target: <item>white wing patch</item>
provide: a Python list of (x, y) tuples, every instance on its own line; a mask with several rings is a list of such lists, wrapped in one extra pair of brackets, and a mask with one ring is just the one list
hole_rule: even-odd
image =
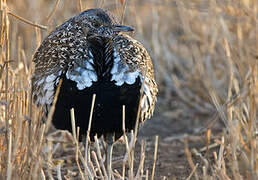
[(83, 65), (79, 65), (81, 66), (74, 64), (74, 66), (70, 68), (69, 68), (66, 74), (66, 78), (76, 82), (77, 84), (77, 88), (80, 90), (82, 90), (86, 88), (86, 87), (90, 87), (92, 84), (92, 83), (97, 81), (97, 75), (92, 65), (93, 60), (91, 59), (87, 60), (85, 60)]
[(53, 101), (55, 93), (54, 87), (59, 83), (61, 73), (63, 72), (61, 71), (57, 72), (59, 73), (52, 74), (40, 79), (40, 80), (35, 82), (35, 86), (41, 86), (43, 92), (40, 92), (40, 94), (34, 94), (37, 98), (35, 102), (36, 104), (41, 105), (50, 105)]
[(156, 100), (156, 99), (155, 95), (153, 98), (153, 93), (151, 88), (149, 85), (151, 80), (146, 77), (144, 79), (140, 69), (132, 71), (132, 68), (128, 68), (130, 67), (125, 63), (123, 61), (120, 56), (117, 52), (115, 48), (114, 51), (114, 55), (113, 53), (114, 58), (114, 62), (113, 66), (111, 70), (112, 78), (111, 76), (111, 81), (115, 81), (116, 86), (120, 86), (126, 83), (130, 85), (135, 83), (137, 77), (141, 77), (140, 78), (141, 83), (143, 83), (143, 79), (145, 80), (143, 90), (143, 94), (141, 102), (141, 115), (143, 120), (145, 119), (149, 119), (153, 114), (153, 108), (151, 108)]
[(129, 68), (127, 64), (123, 63), (123, 62), (118, 54), (117, 53), (115, 48), (113, 53), (114, 59), (114, 63), (112, 68), (111, 71), (112, 76), (111, 81), (116, 81), (115, 85), (119, 86), (123, 85), (125, 83), (130, 84), (128, 85), (134, 84), (137, 78), (140, 74), (139, 71), (136, 70), (134, 71), (129, 70)]

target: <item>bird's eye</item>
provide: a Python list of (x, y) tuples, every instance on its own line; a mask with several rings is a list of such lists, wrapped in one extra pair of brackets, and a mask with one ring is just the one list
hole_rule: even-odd
[(100, 27), (101, 25), (99, 22), (95, 21), (92, 22), (92, 26), (94, 26), (96, 28)]

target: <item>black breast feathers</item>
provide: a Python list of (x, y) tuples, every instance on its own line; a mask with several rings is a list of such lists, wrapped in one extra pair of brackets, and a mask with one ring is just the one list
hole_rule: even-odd
[[(154, 74), (152, 62), (146, 50), (140, 43), (129, 36), (121, 33), (125, 31), (133, 31), (131, 27), (116, 24), (115, 20), (110, 17), (107, 12), (100, 9), (92, 9), (81, 13), (67, 21), (52, 32), (43, 42), (35, 54), (33, 60), (35, 63), (35, 71), (32, 79), (33, 97), (35, 104), (44, 107), (46, 115), (53, 102), (58, 83), (62, 78), (62, 82), (55, 109), (52, 121), (53, 125), (58, 129), (62, 129), (72, 131), (70, 116), (70, 109), (74, 108), (75, 114), (76, 126), (80, 126), (80, 135), (85, 134), (87, 130), (93, 93), (96, 97), (90, 134), (91, 138), (95, 135), (115, 134), (116, 139), (122, 135), (122, 106), (125, 105), (126, 113), (125, 122), (127, 131), (134, 129), (137, 115), (138, 107), (140, 107), (140, 123), (152, 117), (156, 101), (157, 87), (154, 78)], [(143, 94), (140, 93), (143, 85)]]

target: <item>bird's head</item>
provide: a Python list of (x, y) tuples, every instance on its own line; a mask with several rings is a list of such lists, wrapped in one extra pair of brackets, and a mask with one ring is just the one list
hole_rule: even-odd
[(75, 17), (76, 21), (80, 23), (80, 24), (84, 29), (85, 33), (87, 33), (87, 37), (91, 37), (98, 36), (103, 37), (110, 38), (114, 35), (118, 34), (120, 32), (124, 32), (135, 31), (132, 27), (124, 25), (119, 25), (121, 24), (116, 23), (115, 19), (109, 15), (109, 13), (101, 9), (90, 9), (81, 13), (77, 16)]

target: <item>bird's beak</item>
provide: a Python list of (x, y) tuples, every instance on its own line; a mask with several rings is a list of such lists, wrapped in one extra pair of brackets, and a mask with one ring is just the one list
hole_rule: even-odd
[(134, 31), (133, 27), (125, 25), (114, 25), (113, 28), (114, 31), (117, 32), (127, 32)]

